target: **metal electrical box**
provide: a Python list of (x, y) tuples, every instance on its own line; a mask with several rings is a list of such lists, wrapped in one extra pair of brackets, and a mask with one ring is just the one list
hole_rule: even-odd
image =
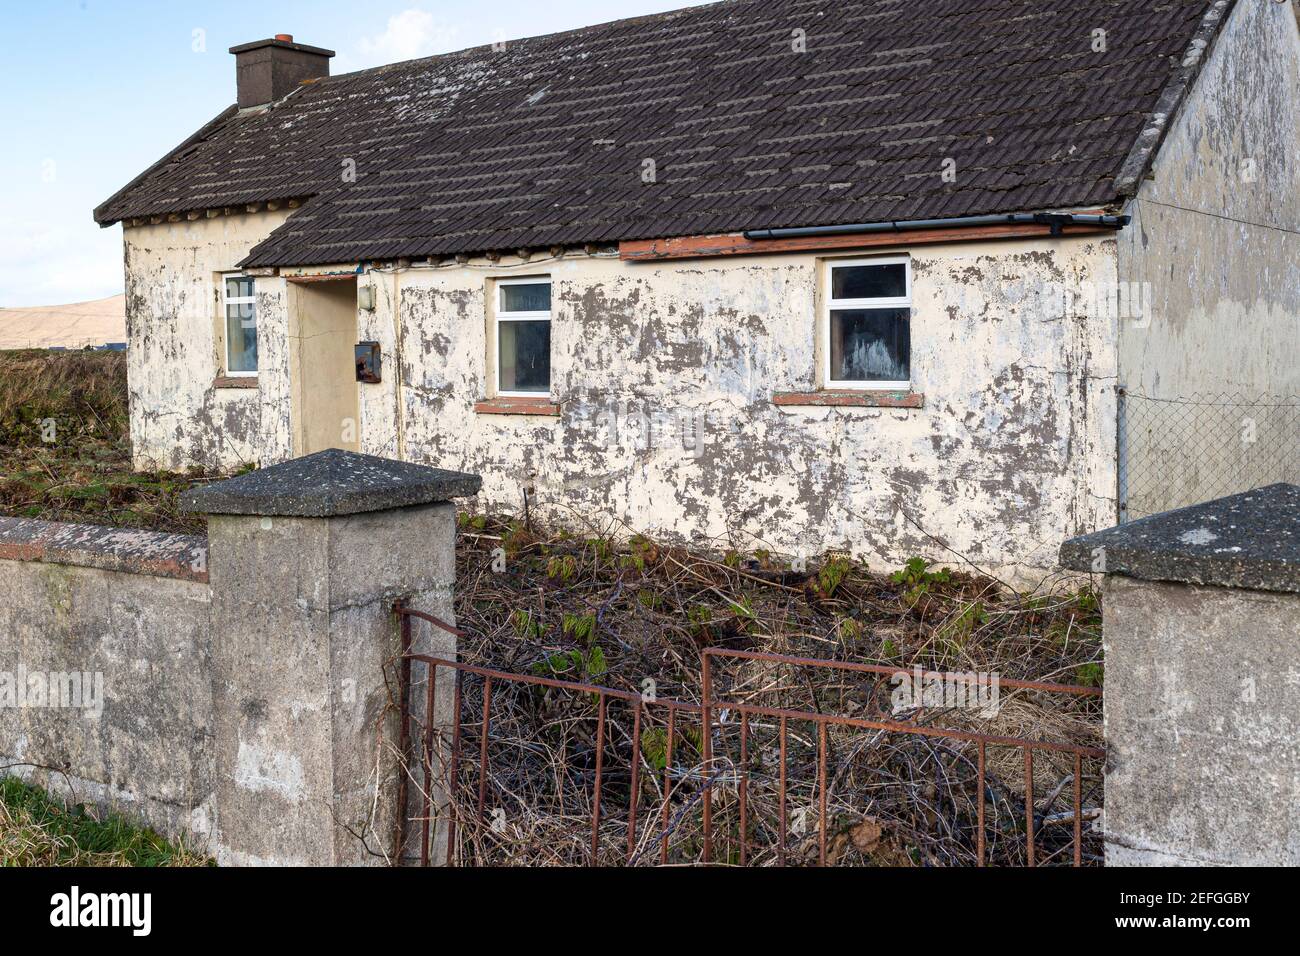
[(361, 383), (376, 384), (381, 382), (382, 362), (380, 346), (378, 342), (369, 341), (356, 344), (355, 351), (356, 381)]

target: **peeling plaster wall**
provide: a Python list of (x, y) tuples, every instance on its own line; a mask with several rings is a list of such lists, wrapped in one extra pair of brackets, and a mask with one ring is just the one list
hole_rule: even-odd
[(1126, 386), (1163, 399), (1221, 392), (1300, 394), (1300, 147), (1300, 36), (1291, 4), (1260, 0), (1239, 0), (1159, 154), (1152, 173), (1129, 208), (1135, 223), (1120, 234), (1119, 265), (1121, 281), (1151, 283), (1151, 322), (1124, 322), (1121, 329), (1121, 370)]
[[(259, 301), (259, 389), (229, 389), (212, 387), (225, 364), (221, 353), (218, 273), (232, 271), (249, 249), (287, 219), (287, 210), (124, 228), (126, 300), (131, 429), (135, 467), (182, 469), (195, 464), (228, 469), (278, 453), (287, 456), (288, 410), (278, 402), (281, 392), (287, 397), (287, 352), (282, 325), (260, 322), (263, 305)], [(266, 307), (274, 313), (276, 296), (283, 296), (283, 280), (258, 280), (259, 295), (271, 298)]]
[[(620, 521), (628, 528), (682, 541), (810, 554), (843, 547), (885, 568), (918, 554), (956, 564), (950, 548), (1004, 577), (1027, 581), (1052, 568), (1062, 538), (1112, 523), (1115, 511), (1115, 319), (1053, 301), (1050, 290), (1116, 282), (1113, 236), (927, 247), (914, 253), (913, 376), (923, 409), (792, 407), (772, 404), (773, 392), (816, 389), (816, 323), (820, 260), (811, 254), (645, 263), (595, 256), (369, 272), (377, 309), (359, 313), (358, 338), (379, 340), (385, 357), (384, 382), (359, 387), (361, 450), (483, 474), (482, 507), (519, 509), (527, 476), (535, 475), (537, 507), (554, 517)], [(284, 277), (258, 277), (259, 388), (213, 389), (220, 362), (214, 274), (229, 269), (283, 214), (265, 214), (127, 229), (132, 428), (137, 465), (235, 467), (248, 460), (268, 465), (292, 456), (291, 336), (296, 334)], [(477, 414), (473, 403), (489, 396), (485, 294), (491, 276), (550, 274), (554, 281), (552, 398), (564, 404), (560, 418)]]
[[(1286, 466), (1287, 452), (1300, 444), (1295, 410), (1282, 409), (1172, 405), (1142, 398), (1258, 401), (1262, 395), (1300, 397), (1300, 37), (1292, 3), (1239, 0), (1158, 155), (1152, 174), (1129, 207), (1135, 222), (1119, 235), (1120, 280), (1145, 285), (1151, 316), (1121, 323), (1120, 354), (1121, 381), (1129, 390), (1129, 513), (1137, 517), (1278, 481), (1300, 481)], [(1251, 442), (1240, 441), (1247, 417), (1254, 423)]]
[[(493, 268), (470, 265), (370, 274), (378, 307), (360, 315), (360, 337), (380, 341), (386, 360), (384, 382), (361, 390), (362, 451), (483, 474), (482, 507), (520, 509), (526, 477), (536, 475), (536, 507), (559, 518), (615, 518), (634, 530), (685, 541), (811, 554), (840, 546), (885, 567), (919, 554), (954, 564), (944, 545), (1005, 576), (1031, 580), (1053, 566), (1063, 538), (1114, 522), (1115, 320), (1044, 307), (1045, 287), (1115, 281), (1115, 245), (1110, 236), (1058, 240), (924, 248), (914, 253), (913, 381), (926, 398), (924, 409), (777, 407), (772, 393), (815, 389), (815, 328), (819, 262), (813, 254), (639, 264), (587, 256)], [(490, 276), (551, 274), (553, 279), (552, 398), (564, 404), (561, 418), (476, 414), (472, 405), (488, 395), (485, 292)], [(690, 436), (696, 420), (703, 422), (700, 444), (681, 441), (680, 423)]]

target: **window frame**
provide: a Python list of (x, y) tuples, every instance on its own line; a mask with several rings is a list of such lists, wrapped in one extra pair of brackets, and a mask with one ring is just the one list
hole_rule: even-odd
[[(228, 326), (228, 306), (248, 304), (253, 305), (253, 330), (257, 342), (259, 324), (257, 311), (256, 280), (254, 276), (241, 272), (219, 273), (220, 291), (220, 307), (219, 326), (221, 333), (221, 364), (224, 376), (230, 378), (254, 378), (258, 376), (260, 368), (260, 350), (256, 369), (249, 371), (231, 370), (230, 344)], [(253, 282), (253, 295), (232, 297), (228, 296), (227, 282), (231, 279), (247, 279)]]
[(545, 390), (527, 391), (501, 389), (501, 324), (512, 322), (539, 321), (553, 322), (553, 297), (551, 309), (544, 311), (508, 311), (503, 308), (504, 287), (520, 285), (549, 285), (552, 297), (554, 293), (554, 278), (549, 275), (536, 275), (525, 277), (498, 278), (493, 280), (493, 329), (491, 362), (493, 373), (493, 394), (504, 398), (550, 398), (552, 383), (549, 379)]
[[(829, 390), (848, 390), (889, 391), (910, 390), (913, 381), (878, 381), (840, 380), (832, 378), (831, 353), (831, 312), (837, 311), (855, 310), (859, 311), (908, 309), (909, 345), (908, 367), (911, 372), (910, 338), (913, 304), (910, 255), (862, 258), (824, 259), (824, 287), (818, 324), (821, 350), (821, 374), (823, 388)], [(835, 269), (858, 266), (901, 265), (905, 268), (905, 295), (900, 297), (833, 299), (833, 274)]]

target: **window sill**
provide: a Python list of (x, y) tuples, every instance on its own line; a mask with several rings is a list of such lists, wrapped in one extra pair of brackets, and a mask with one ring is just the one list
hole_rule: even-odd
[(482, 414), (545, 416), (550, 417), (560, 417), (561, 405), (543, 397), (536, 398), (498, 397), (478, 402), (474, 406), (474, 412)]
[(811, 392), (775, 392), (772, 403), (781, 406), (840, 407), (861, 407), (884, 408), (919, 409), (924, 407), (924, 395), (918, 392), (889, 390), (823, 390)]
[(254, 389), (258, 388), (258, 376), (224, 376), (218, 375), (214, 381), (212, 387), (216, 389)]

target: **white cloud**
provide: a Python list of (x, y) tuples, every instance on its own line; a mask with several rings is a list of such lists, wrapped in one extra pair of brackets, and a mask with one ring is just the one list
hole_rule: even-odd
[(457, 48), (459, 27), (438, 20), (432, 13), (416, 8), (409, 8), (389, 18), (385, 30), (379, 34), (361, 38), (356, 52), (342, 57), (341, 72), (360, 69), (452, 51)]

